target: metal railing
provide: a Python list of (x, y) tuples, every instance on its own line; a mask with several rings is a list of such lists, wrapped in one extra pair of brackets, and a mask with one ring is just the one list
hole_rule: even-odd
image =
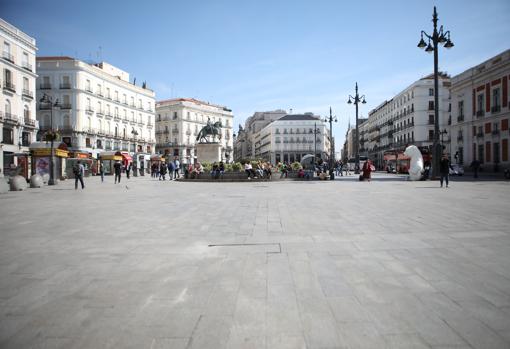
[(8, 81), (4, 81), (3, 87), (5, 88), (3, 89), (9, 90), (13, 92), (16, 92), (16, 88), (14, 84), (12, 82)]
[(29, 98), (33, 99), (33, 92), (29, 90), (25, 89), (22, 90), (22, 95)]
[(32, 66), (31, 64), (27, 62), (23, 62), (22, 64), (22, 68), (31, 72), (33, 72)]
[(71, 84), (69, 83), (60, 83), (60, 89), (71, 89)]
[(2, 57), (3, 58), (8, 61), (12, 63), (14, 63), (14, 56), (8, 52), (5, 52), (4, 50)]
[(46, 83), (48, 84), (42, 83), (40, 85), (40, 89), (44, 90), (49, 89), (53, 88), (52, 87), (51, 83)]
[(476, 116), (479, 117), (483, 117), (485, 113), (483, 110), (479, 110), (477, 111), (476, 112)]

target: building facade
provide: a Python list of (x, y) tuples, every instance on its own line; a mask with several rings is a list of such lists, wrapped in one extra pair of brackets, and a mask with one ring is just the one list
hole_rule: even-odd
[(451, 128), (453, 161), (469, 166), (474, 159), (479, 160), (485, 169), (491, 171), (497, 171), (502, 167), (509, 168), (509, 130), (510, 108), (509, 100), (510, 60), (510, 49), (452, 78), (452, 111), (453, 115)]
[(2, 90), (0, 94), (0, 127), (2, 131), (0, 142), (0, 177), (10, 173), (13, 168), (24, 165), (20, 162), (25, 161), (24, 168), (28, 169), (27, 157), (16, 155), (28, 154), (29, 146), (31, 142), (35, 141), (37, 131), (35, 94), (36, 80), (35, 66), (36, 40), (0, 18), (0, 44), (2, 51), (0, 62), (0, 69), (2, 73), (0, 85)]
[[(37, 99), (39, 103), (37, 114), (40, 126), (39, 136), (42, 138), (52, 125), (59, 133), (63, 142), (72, 153), (87, 153), (96, 158), (102, 151), (120, 151), (140, 156), (153, 154), (155, 149), (154, 122), (155, 93), (144, 85), (139, 87), (129, 81), (129, 74), (105, 62), (91, 64), (68, 57), (37, 57), (38, 80), (37, 89)], [(54, 103), (41, 102), (43, 95), (48, 95)]]
[(197, 135), (209, 120), (213, 123), (218, 121), (222, 122), (221, 137), (220, 143), (222, 147), (221, 152), (222, 161), (229, 162), (233, 162), (233, 120), (234, 116), (231, 110), (224, 106), (216, 105), (190, 98), (176, 98), (157, 102), (156, 107), (156, 130), (157, 152), (168, 156), (179, 157), (182, 164), (193, 163), (196, 158), (196, 151), (195, 147)]
[[(434, 121), (435, 117), (434, 106), (434, 79), (432, 74), (415, 82), (391, 99), (383, 102), (369, 113), (368, 119), (360, 133), (360, 138), (365, 143), (359, 145), (374, 163), (377, 168), (383, 168), (384, 152), (389, 151), (403, 151), (407, 145), (415, 145), (419, 147), (429, 147), (433, 144), (434, 136)], [(451, 122), (450, 77), (440, 72), (439, 79), (439, 123), (443, 145), (448, 149), (450, 148), (450, 135), (449, 126)]]
[(281, 162), (286, 162), (290, 163), (301, 160), (306, 154), (314, 154), (326, 161), (331, 151), (331, 141), (329, 137), (329, 130), (326, 126), (326, 123), (318, 116), (308, 113), (304, 114), (294, 114), (286, 115), (270, 123), (266, 126), (256, 133), (254, 142), (255, 146), (255, 158), (261, 158), (274, 164)]

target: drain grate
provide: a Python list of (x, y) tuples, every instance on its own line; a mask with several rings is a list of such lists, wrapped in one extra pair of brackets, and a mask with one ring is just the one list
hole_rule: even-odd
[(218, 248), (223, 251), (227, 252), (233, 248), (235, 248), (236, 252), (254, 253), (258, 253), (263, 252), (270, 254), (278, 254), (282, 252), (280, 243), (241, 243), (239, 244), (209, 244), (208, 247), (213, 247)]

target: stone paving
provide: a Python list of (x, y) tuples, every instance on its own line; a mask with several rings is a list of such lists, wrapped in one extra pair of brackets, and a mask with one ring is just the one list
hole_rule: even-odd
[(352, 177), (329, 182), (199, 183), (160, 182), (149, 177), (126, 180), (115, 186), (111, 177), (101, 184), (99, 178), (86, 178), (86, 189), (74, 191), (74, 182), (62, 182), (57, 186), (0, 195), (0, 348), (9, 348), (363, 348), (510, 348), (510, 182), (453, 182), (449, 189), (440, 189), (438, 182), (410, 182), (393, 175), (379, 175), (371, 182), (358, 182)]

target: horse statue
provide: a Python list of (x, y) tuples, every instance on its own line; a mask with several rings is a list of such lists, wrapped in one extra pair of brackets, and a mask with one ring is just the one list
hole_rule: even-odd
[(202, 143), (210, 143), (208, 138), (207, 137), (212, 135), (212, 142), (214, 142), (216, 135), (220, 141), (222, 137), (221, 135), (221, 131), (222, 125), (221, 121), (218, 121), (213, 124), (208, 119), (207, 125), (202, 128), (198, 134), (196, 138), (196, 141), (200, 141)]
[(409, 145), (404, 152), (406, 156), (410, 157), (410, 167), (408, 171), (410, 180), (417, 181), (421, 179), (424, 167), (423, 158), (421, 153), (419, 149), (413, 145)]

